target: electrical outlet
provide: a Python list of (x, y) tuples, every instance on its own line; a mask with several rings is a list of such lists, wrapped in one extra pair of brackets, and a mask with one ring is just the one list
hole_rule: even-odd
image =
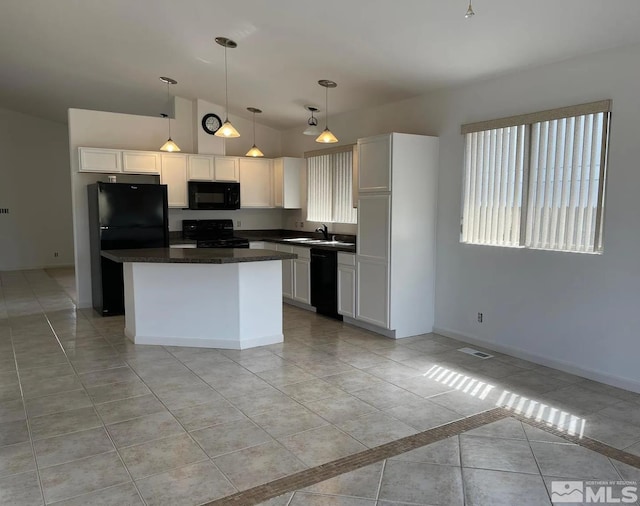
[(241, 220), (237, 220), (236, 223), (236, 227), (241, 227)]
[(59, 255), (59, 253), (58, 252), (54, 252), (53, 256), (56, 257), (60, 256)]
[(477, 321), (480, 323), (484, 322), (483, 321), (483, 314), (482, 312), (478, 312), (477, 315)]
[(304, 223), (302, 220), (300, 223), (300, 228), (304, 228)]

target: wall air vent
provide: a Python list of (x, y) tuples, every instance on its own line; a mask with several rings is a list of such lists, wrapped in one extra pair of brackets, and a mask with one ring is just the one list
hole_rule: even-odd
[(458, 351), (474, 356), (478, 358), (483, 359), (493, 358), (495, 356), (470, 348), (466, 347), (464, 348), (458, 349)]

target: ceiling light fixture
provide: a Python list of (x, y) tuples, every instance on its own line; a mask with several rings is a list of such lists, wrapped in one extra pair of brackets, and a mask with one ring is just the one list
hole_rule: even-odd
[(307, 128), (303, 132), (304, 135), (312, 135), (317, 136), (322, 132), (318, 126), (318, 120), (314, 117), (314, 113), (319, 111), (319, 109), (309, 105), (305, 105), (305, 109), (311, 112), (311, 116), (307, 122)]
[(263, 157), (264, 155), (259, 148), (255, 145), (255, 115), (263, 112), (261, 110), (254, 107), (248, 107), (247, 110), (253, 113), (253, 145), (251, 149), (247, 152), (245, 156), (252, 157)]
[[(170, 117), (167, 113), (167, 115), (162, 114), (168, 118), (169, 126), (169, 138), (160, 148), (161, 151), (170, 152), (178, 152), (181, 150), (176, 143), (172, 140), (171, 135)], [(167, 77), (160, 77), (160, 80), (167, 84), (167, 91), (168, 103), (170, 102), (170, 98), (169, 85), (173, 85), (177, 84), (177, 81), (171, 78)]]
[(471, 0), (469, 2), (469, 3), (467, 11), (465, 15), (465, 18), (468, 19), (474, 16), (475, 14), (475, 12), (473, 10)]
[(235, 138), (240, 137), (239, 133), (230, 122), (228, 118), (228, 82), (227, 59), (227, 48), (236, 48), (238, 44), (234, 41), (225, 37), (216, 37), (214, 42), (224, 47), (225, 65), (225, 120), (222, 126), (215, 132), (215, 136), (227, 138)]
[(334, 143), (338, 142), (338, 140), (333, 133), (329, 130), (328, 125), (328, 117), (329, 113), (328, 104), (328, 89), (337, 87), (337, 84), (335, 82), (328, 80), (321, 80), (317, 82), (321, 86), (325, 87), (326, 93), (326, 105), (325, 109), (326, 113), (325, 118), (325, 128), (323, 132), (316, 138), (316, 142), (323, 143)]

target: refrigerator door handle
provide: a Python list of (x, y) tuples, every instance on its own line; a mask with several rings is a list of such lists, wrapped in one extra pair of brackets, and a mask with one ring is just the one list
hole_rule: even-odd
[(111, 227), (105, 226), (100, 226), (100, 230), (109, 230), (110, 228)]

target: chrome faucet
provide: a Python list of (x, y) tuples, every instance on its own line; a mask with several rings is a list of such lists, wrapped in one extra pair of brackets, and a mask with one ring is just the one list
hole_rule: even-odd
[(329, 240), (328, 229), (326, 224), (322, 224), (322, 227), (316, 228), (315, 231), (317, 232), (321, 232), (323, 235), (324, 239), (328, 241)]

